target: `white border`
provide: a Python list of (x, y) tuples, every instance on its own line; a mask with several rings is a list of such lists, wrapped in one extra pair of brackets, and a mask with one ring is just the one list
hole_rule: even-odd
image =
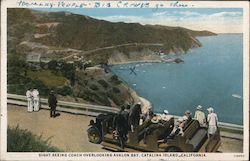
[[(244, 40), (243, 46), (244, 56), (243, 55), (244, 67), (243, 72), (244, 77), (243, 81), (244, 89), (243, 87), (244, 93), (244, 107), (243, 111), (244, 115), (244, 134), (243, 149), (243, 153), (198, 153), (206, 155), (205, 157), (187, 157), (193, 154), (198, 154), (196, 153), (169, 153), (167, 154), (180, 155), (187, 155), (184, 157), (166, 157), (162, 158), (156, 157), (132, 157), (133, 153), (129, 153), (130, 157), (114, 157), (109, 158), (105, 157), (88, 157), (84, 160), (105, 160), (109, 159), (116, 160), (123, 160), (127, 159), (140, 160), (161, 160), (159, 159), (168, 160), (230, 160), (248, 160), (249, 154), (249, 2), (230, 1), (230, 2), (220, 1), (222, 2), (214, 1), (209, 2), (207, 1), (184, 1), (179, 3), (186, 4), (190, 8), (243, 8), (244, 26), (243, 34)], [(7, 49), (7, 14), (7, 8), (18, 8), (17, 2), (21, 0), (16, 0), (8, 2), (5, 0), (1, 2), (1, 71), (1, 95), (0, 99), (1, 107), (1, 150), (1, 159), (6, 160), (82, 160), (85, 158), (79, 157), (51, 157), (47, 158), (39, 157), (39, 153), (7, 153), (7, 140), (6, 136), (7, 130), (7, 88), (6, 83), (7, 85), (7, 53), (6, 55)], [(155, 7), (157, 3), (164, 4), (164, 8), (171, 8), (174, 6), (171, 6), (174, 1), (151, 1), (153, 2), (145, 1), (123, 1), (119, 3), (149, 3), (149, 7)], [(89, 5), (86, 8), (91, 8), (95, 6), (95, 1), (66, 1), (63, 2), (67, 2), (79, 4), (83, 2)], [(84, 153), (62, 153), (67, 155), (76, 154), (108, 154), (112, 155), (117, 154), (125, 154), (123, 153), (113, 153), (109, 152), (105, 153)], [(106, 3), (111, 2), (112, 6), (116, 8), (118, 1), (96, 1), (97, 2)], [(48, 2), (57, 3), (60, 2), (56, 0), (46, 1), (38, 0), (33, 0), (36, 2), (46, 3)], [(139, 153), (139, 155), (143, 155), (145, 153)], [(26, 0), (27, 2), (31, 2), (31, 0)]]

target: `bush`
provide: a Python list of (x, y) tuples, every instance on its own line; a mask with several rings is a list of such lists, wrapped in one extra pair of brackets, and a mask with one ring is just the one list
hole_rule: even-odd
[(98, 80), (98, 83), (104, 87), (105, 88), (107, 88), (109, 85), (106, 81), (102, 79), (103, 80)]
[(90, 89), (95, 90), (95, 91), (98, 90), (98, 89), (97, 85), (93, 84), (91, 84), (90, 87)]
[(118, 93), (120, 93), (120, 89), (116, 87), (113, 87), (113, 92), (117, 94)]
[(113, 75), (110, 79), (110, 81), (118, 85), (118, 84), (122, 83), (121, 79), (120, 81), (117, 75)]
[(7, 151), (10, 152), (57, 152), (62, 151), (58, 149), (58, 148), (51, 145), (50, 146), (49, 138), (45, 140), (42, 139), (42, 136), (39, 136), (39, 137), (31, 133), (30, 131), (21, 129), (17, 126), (18, 127), (12, 128), (8, 127), (7, 132)]
[(63, 86), (63, 88), (58, 88), (56, 89), (57, 93), (63, 96), (71, 95), (72, 93), (72, 89), (68, 86)]

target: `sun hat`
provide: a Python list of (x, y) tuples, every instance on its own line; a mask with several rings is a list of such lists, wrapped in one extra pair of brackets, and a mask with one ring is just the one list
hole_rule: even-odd
[(212, 112), (213, 112), (214, 109), (211, 107), (210, 106), (207, 110), (207, 111)]
[(169, 114), (168, 110), (164, 110), (163, 113), (165, 114)]
[(199, 110), (203, 109), (202, 108), (201, 104), (200, 106), (199, 104), (196, 109)]
[(158, 116), (153, 116), (153, 118), (151, 120), (152, 123), (158, 123), (159, 121), (157, 117)]
[(184, 113), (190, 115), (192, 113), (188, 110)]

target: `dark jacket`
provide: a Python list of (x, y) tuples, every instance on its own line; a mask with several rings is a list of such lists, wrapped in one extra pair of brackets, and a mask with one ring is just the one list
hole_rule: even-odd
[(48, 100), (49, 107), (51, 107), (51, 109), (55, 109), (57, 105), (57, 99), (55, 95), (54, 94), (50, 94)]
[(139, 125), (140, 118), (141, 112), (142, 114), (141, 109), (141, 105), (137, 104), (131, 109), (131, 111), (129, 117), (129, 121), (130, 125), (134, 125), (135, 126)]
[(122, 114), (121, 113), (117, 114), (114, 118), (113, 123), (113, 128), (117, 130), (119, 132), (121, 132), (126, 133), (128, 129), (126, 128), (128, 128), (126, 122), (126, 121)]

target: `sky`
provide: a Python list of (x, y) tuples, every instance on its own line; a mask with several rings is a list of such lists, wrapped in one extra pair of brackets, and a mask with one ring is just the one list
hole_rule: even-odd
[(148, 24), (154, 25), (175, 26), (185, 27), (186, 28), (196, 30), (206, 30), (211, 31), (217, 33), (243, 33), (243, 14), (242, 9), (236, 8), (175, 8), (153, 9), (147, 8), (137, 9), (107, 8), (80, 8), (82, 9), (74, 8), (55, 8), (49, 9), (45, 9), (35, 9), (39, 10), (55, 12), (60, 11), (65, 11), (88, 16), (95, 18), (109, 21), (114, 22), (139, 23), (143, 25)]

